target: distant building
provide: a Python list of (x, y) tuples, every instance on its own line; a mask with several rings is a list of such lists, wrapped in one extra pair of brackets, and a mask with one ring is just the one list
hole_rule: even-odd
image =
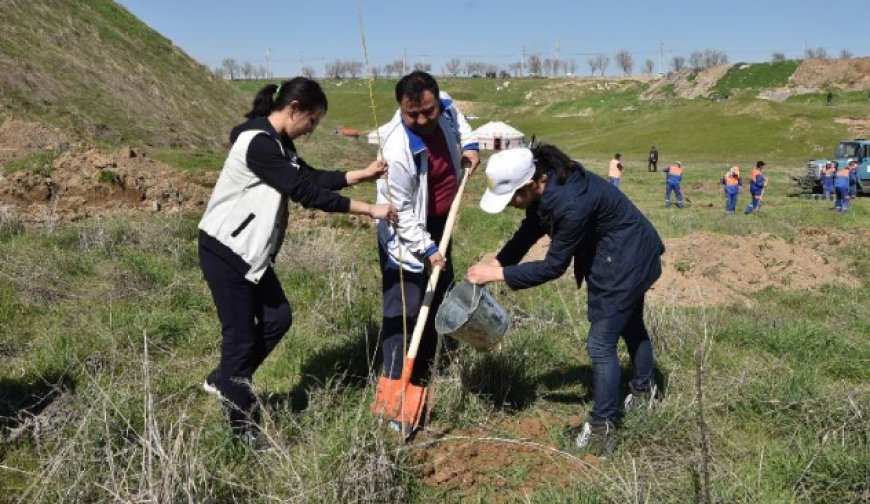
[(478, 140), (480, 149), (485, 150), (503, 150), (522, 146), (525, 141), (524, 133), (501, 121), (494, 121), (485, 124), (474, 131), (474, 135)]

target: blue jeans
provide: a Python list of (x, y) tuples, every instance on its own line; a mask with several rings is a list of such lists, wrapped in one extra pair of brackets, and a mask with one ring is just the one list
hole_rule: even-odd
[(621, 369), (617, 352), (617, 345), (620, 335), (625, 342), (632, 362), (633, 372), (632, 386), (639, 390), (647, 390), (652, 386), (654, 363), (652, 346), (643, 319), (644, 296), (641, 296), (632, 306), (610, 317), (592, 322), (587, 339), (587, 350), (592, 362), (593, 380), (593, 408), (589, 416), (596, 420), (617, 421), (621, 415), (622, 402), (620, 398)]
[(835, 188), (836, 194), (835, 209), (841, 212), (847, 212), (849, 205), (848, 186), (837, 186)]
[(738, 194), (737, 192), (733, 193), (729, 193), (725, 192), (726, 202), (726, 213), (733, 214), (736, 208), (737, 204)]
[(751, 200), (749, 204), (745, 209), (745, 214), (753, 213), (752, 212), (759, 209), (761, 204), (761, 194), (751, 194)]
[(675, 193), (676, 197), (676, 203), (679, 208), (683, 208), (683, 195), (679, 183), (667, 183), (666, 191), (666, 195), (665, 202), (666, 206), (670, 206), (671, 198), (671, 192)]
[(620, 178), (614, 177), (609, 177), (608, 179), (610, 184), (614, 187), (618, 189), (619, 188)]

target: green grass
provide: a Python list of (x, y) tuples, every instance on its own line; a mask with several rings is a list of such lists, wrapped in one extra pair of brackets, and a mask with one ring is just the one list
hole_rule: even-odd
[(53, 149), (43, 149), (13, 159), (8, 161), (2, 165), (2, 174), (7, 175), (20, 171), (24, 171), (35, 175), (48, 176), (52, 170), (52, 163), (58, 157), (58, 152)]
[(787, 61), (748, 64), (740, 63), (733, 65), (717, 83), (714, 90), (721, 95), (730, 95), (736, 90), (757, 90), (767, 88), (783, 87), (787, 85), (791, 76), (801, 62), (800, 60), (785, 60)]

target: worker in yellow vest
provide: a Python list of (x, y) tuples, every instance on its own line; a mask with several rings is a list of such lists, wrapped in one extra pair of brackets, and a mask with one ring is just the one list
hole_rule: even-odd
[(624, 168), (621, 162), (621, 153), (616, 153), (614, 157), (609, 164), (608, 180), (612, 186), (618, 189), (622, 173)]

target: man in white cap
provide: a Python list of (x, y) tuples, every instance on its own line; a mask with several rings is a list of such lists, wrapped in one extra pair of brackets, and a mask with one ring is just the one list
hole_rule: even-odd
[[(578, 287), (586, 280), (588, 287), (587, 316), (591, 323), (587, 341), (587, 350), (592, 361), (594, 405), (588, 419), (572, 443), (572, 448), (602, 455), (611, 451), (616, 443), (615, 432), (625, 409), (653, 405), (657, 394), (652, 346), (643, 321), (644, 294), (660, 276), (664, 246), (653, 226), (623, 193), (611, 189), (606, 181), (589, 171), (553, 146), (539, 145), (529, 149), (515, 149), (494, 154), (488, 162), (486, 171), (489, 187), (481, 199), (480, 207), (488, 213), (499, 213), (507, 206), (525, 210), (525, 217), (518, 229), (493, 260), (476, 264), (467, 271), (466, 277), (470, 282), (481, 285), (502, 280), (512, 289), (529, 288), (561, 277), (573, 260), (575, 277)], [(633, 365), (633, 377), (629, 384), (631, 392), (623, 403), (619, 400), (621, 375), (617, 346), (620, 335), (625, 340)], [(551, 237), (551, 244), (545, 259), (518, 264), (527, 252), (545, 233)]]

